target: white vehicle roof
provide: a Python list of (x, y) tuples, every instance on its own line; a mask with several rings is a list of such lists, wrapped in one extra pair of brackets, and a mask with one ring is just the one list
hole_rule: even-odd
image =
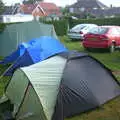
[(70, 30), (75, 31), (80, 31), (80, 30), (85, 28), (86, 27), (90, 26), (94, 26), (94, 27), (98, 25), (94, 24), (79, 24), (77, 25), (76, 25)]

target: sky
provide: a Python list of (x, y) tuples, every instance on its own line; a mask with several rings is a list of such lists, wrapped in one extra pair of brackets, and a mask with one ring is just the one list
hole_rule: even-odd
[[(76, 2), (78, 0), (43, 0), (46, 2), (52, 2), (56, 4), (58, 6), (63, 6), (63, 7), (67, 5), (70, 5)], [(110, 6), (111, 4), (116, 7), (120, 7), (120, 0), (98, 0), (100, 1), (105, 4), (105, 5)], [(23, 1), (21, 0), (1, 0), (5, 3), (7, 4), (5, 5), (10, 5), (15, 3), (19, 3), (17, 2), (21, 3)]]

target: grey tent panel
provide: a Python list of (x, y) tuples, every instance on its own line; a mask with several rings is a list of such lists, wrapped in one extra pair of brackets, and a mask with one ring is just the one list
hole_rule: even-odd
[(41, 36), (51, 36), (55, 38), (57, 38), (57, 36), (55, 32), (54, 27), (55, 26), (51, 25), (40, 23), (36, 21), (34, 21), (30, 22), (20, 23), (8, 25), (7, 26), (3, 32), (1, 33), (0, 34), (0, 56), (6, 56), (8, 55), (17, 49), (18, 45), (23, 42), (26, 42), (30, 40), (35, 38), (39, 38)]
[[(114, 79), (115, 78), (112, 78), (107, 70), (103, 68), (100, 64), (91, 58), (89, 57), (85, 57), (80, 59), (71, 60), (67, 63), (69, 67), (69, 68), (66, 67), (67, 70), (64, 71), (64, 75), (66, 75), (62, 78), (66, 80), (62, 81), (64, 82), (62, 83), (66, 85), (69, 84), (69, 88), (71, 88), (71, 90), (75, 90), (78, 95), (81, 90), (82, 87), (87, 89), (87, 91), (91, 91), (93, 95), (94, 95), (96, 99), (98, 104), (104, 103), (107, 100), (111, 98), (112, 98), (120, 93), (119, 85), (118, 85)], [(70, 75), (70, 74), (74, 72), (74, 74)], [(73, 79), (76, 82), (72, 82)], [(87, 97), (86, 95), (85, 98)], [(109, 96), (106, 96), (107, 95)]]
[(120, 95), (120, 87), (112, 76), (107, 69), (106, 69), (98, 62), (92, 58), (86, 55), (87, 56), (80, 56), (70, 59), (70, 57), (65, 68), (64, 72), (60, 86), (60, 88), (56, 104), (54, 116), (53, 114), (53, 120), (64, 120), (65, 117), (73, 116), (74, 115), (87, 111), (103, 104), (107, 101), (119, 95)]

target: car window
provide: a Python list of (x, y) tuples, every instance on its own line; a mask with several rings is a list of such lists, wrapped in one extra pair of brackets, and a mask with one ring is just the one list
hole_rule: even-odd
[(92, 30), (90, 29), (97, 27), (92, 25), (91, 26), (87, 26), (83, 29), (85, 30), (89, 30), (87, 31)]
[(120, 36), (120, 27), (119, 27), (117, 28), (116, 28), (119, 33)]
[(86, 26), (84, 25), (76, 25), (76, 26), (71, 29), (74, 30), (80, 30), (84, 28)]
[(91, 27), (87, 26), (82, 29), (87, 30)]
[(98, 34), (103, 34), (107, 33), (109, 28), (105, 27), (95, 27), (91, 29), (90, 29), (89, 33)]
[(112, 30), (111, 31), (113, 35), (120, 35), (120, 34), (117, 28), (112, 28)]

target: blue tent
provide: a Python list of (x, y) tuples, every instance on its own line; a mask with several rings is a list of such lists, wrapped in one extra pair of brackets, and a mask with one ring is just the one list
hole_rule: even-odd
[(12, 62), (16, 61), (16, 59), (24, 54), (25, 50), (29, 47), (30, 47), (30, 44), (24, 43), (23, 43), (19, 45), (16, 51), (15, 51), (8, 56), (6, 57), (1, 61), (0, 60), (0, 64), (5, 64), (3, 65), (10, 63), (14, 63)]
[(19, 45), (18, 49), (9, 56), (6, 57), (1, 63), (5, 64), (13, 62), (13, 65), (6, 71), (4, 75), (12, 75), (15, 69), (33, 64), (43, 60), (47, 59), (47, 58), (59, 53), (67, 51), (67, 49), (61, 44), (59, 40), (57, 40), (54, 38), (46, 36), (42, 36), (42, 37), (34, 39), (26, 43), (24, 43), (20, 45)]

